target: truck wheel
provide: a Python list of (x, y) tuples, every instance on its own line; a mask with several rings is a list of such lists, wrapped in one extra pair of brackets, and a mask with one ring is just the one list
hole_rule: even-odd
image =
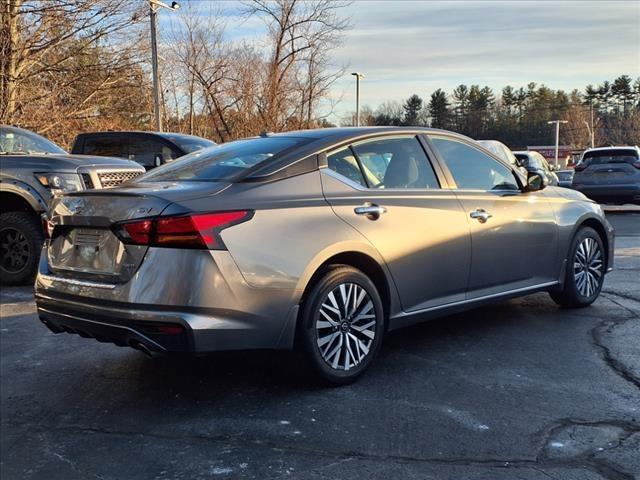
[(0, 280), (2, 285), (19, 285), (32, 283), (36, 273), (43, 241), (42, 227), (34, 214), (23, 212), (8, 212), (0, 215)]

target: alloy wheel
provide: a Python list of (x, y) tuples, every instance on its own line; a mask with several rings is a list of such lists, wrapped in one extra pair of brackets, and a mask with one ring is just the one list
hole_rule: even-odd
[(574, 257), (574, 279), (579, 293), (585, 297), (591, 297), (597, 290), (603, 275), (603, 257), (601, 249), (597, 242), (593, 238), (587, 237), (579, 244)]
[(370, 296), (364, 288), (354, 283), (342, 283), (329, 292), (320, 306), (319, 313), (315, 325), (317, 336), (317, 345), (325, 362), (334, 369), (347, 371), (359, 365), (369, 354), (376, 333), (377, 317), (374, 304)]
[(29, 242), (26, 236), (20, 230), (13, 228), (5, 228), (0, 231), (0, 264), (5, 271), (13, 273), (20, 272), (28, 263), (31, 254)]

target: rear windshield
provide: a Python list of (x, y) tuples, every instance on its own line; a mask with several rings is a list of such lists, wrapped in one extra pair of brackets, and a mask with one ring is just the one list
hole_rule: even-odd
[(635, 150), (627, 149), (622, 149), (618, 150), (609, 150), (585, 152), (582, 162), (588, 162), (589, 165), (607, 164), (618, 163), (627, 163), (632, 164), (638, 160), (638, 155)]
[(211, 147), (216, 145), (216, 143), (212, 141), (202, 138), (194, 136), (178, 135), (168, 135), (164, 137), (170, 140), (179, 146), (183, 151), (187, 153), (191, 153), (205, 148)]
[(258, 138), (236, 141), (196, 151), (155, 169), (135, 179), (140, 182), (149, 181), (212, 181), (231, 180), (250, 168), (269, 161), (288, 150), (308, 142), (306, 138), (282, 137), (270, 137), (266, 138)]

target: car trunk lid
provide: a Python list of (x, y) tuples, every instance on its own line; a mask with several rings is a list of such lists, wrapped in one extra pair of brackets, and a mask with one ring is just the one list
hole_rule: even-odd
[(160, 215), (171, 204), (180, 201), (219, 193), (229, 184), (214, 182), (186, 182), (190, 184), (176, 183), (163, 183), (137, 184), (105, 190), (97, 190), (66, 195), (53, 200), (49, 214), (49, 228), (51, 235), (47, 255), (50, 270), (55, 275), (108, 283), (124, 283), (133, 276), (143, 261), (149, 247), (142, 245), (131, 245), (122, 243), (112, 229), (115, 223)]

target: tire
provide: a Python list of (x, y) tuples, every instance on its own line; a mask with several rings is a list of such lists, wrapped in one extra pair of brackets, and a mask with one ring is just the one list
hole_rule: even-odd
[[(314, 285), (304, 302), (299, 327), (299, 338), (302, 349), (313, 371), (326, 383), (332, 385), (344, 385), (354, 381), (368, 369), (380, 349), (384, 332), (384, 311), (380, 296), (373, 282), (362, 272), (350, 266), (336, 266), (324, 273)], [(345, 303), (352, 306), (345, 309)]]
[(563, 307), (575, 308), (586, 307), (595, 301), (599, 295), (604, 281), (605, 271), (605, 251), (602, 240), (596, 231), (589, 227), (581, 227), (572, 241), (568, 257), (568, 262), (565, 274), (564, 284), (561, 290), (550, 291), (551, 298), (559, 305)]
[(35, 215), (27, 212), (8, 212), (0, 215), (0, 281), (2, 285), (21, 285), (33, 283), (38, 266), (43, 240), (42, 227)]

